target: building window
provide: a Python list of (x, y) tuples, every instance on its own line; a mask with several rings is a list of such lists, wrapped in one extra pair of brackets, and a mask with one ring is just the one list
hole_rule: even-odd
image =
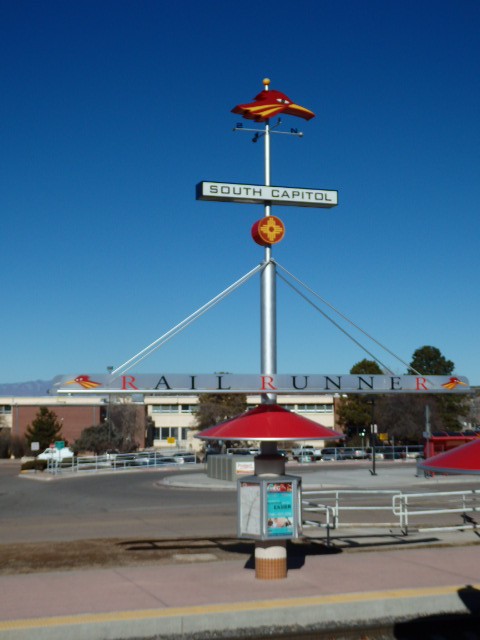
[(181, 404), (180, 407), (180, 412), (183, 413), (195, 413), (198, 409), (197, 405), (193, 404)]
[(12, 412), (12, 406), (10, 405), (0, 405), (0, 414), (3, 415), (10, 415)]
[(194, 413), (198, 410), (198, 406), (194, 404), (179, 404), (181, 405), (173, 404), (166, 404), (164, 405), (153, 405), (151, 410), (153, 414), (161, 414), (170, 413), (168, 414), (176, 413), (174, 414), (180, 413), (185, 414), (189, 413)]
[(314, 413), (333, 414), (333, 404), (298, 404), (296, 410), (300, 413)]
[(179, 406), (175, 404), (166, 404), (164, 405), (152, 405), (152, 413), (178, 413), (179, 409)]
[(178, 441), (187, 440), (188, 428), (184, 427), (160, 427), (156, 433), (157, 437), (162, 440), (166, 440), (169, 438), (174, 438)]

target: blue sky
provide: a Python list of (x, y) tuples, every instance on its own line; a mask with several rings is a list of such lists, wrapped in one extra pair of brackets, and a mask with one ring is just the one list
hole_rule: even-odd
[[(246, 134), (231, 132), (239, 117), (229, 112), (236, 104), (248, 102), (262, 89), (262, 78), (317, 115), (309, 122), (285, 116), (285, 127), (298, 126), (306, 135), (301, 139), (281, 135), (272, 139), (272, 184), (339, 190), (339, 206), (331, 210), (277, 207), (272, 211), (286, 223), (286, 237), (272, 252), (277, 261), (408, 363), (417, 347), (433, 345), (456, 364), (456, 372), (480, 385), (478, 233), (480, 136), (480, 4), (475, 0), (310, 0), (265, 2), (247, 5), (226, 1), (68, 0), (0, 0), (1, 99), (0, 104), (0, 184), (2, 293), (0, 383), (52, 378), (55, 374), (103, 373), (107, 366), (121, 364), (261, 262), (264, 251), (250, 240), (250, 227), (264, 214), (261, 206), (195, 201), (195, 184), (201, 180), (262, 183), (264, 149)], [(257, 372), (260, 368), (258, 276), (133, 370), (139, 372)], [(343, 373), (367, 355), (280, 281), (278, 285), (278, 369), (280, 373)], [(355, 334), (395, 372), (404, 373), (405, 366)]]

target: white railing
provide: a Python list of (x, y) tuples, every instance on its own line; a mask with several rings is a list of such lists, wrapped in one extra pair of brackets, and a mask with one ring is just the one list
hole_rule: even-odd
[(147, 468), (162, 468), (183, 467), (187, 465), (197, 464), (198, 460), (195, 454), (189, 454), (186, 460), (179, 456), (177, 451), (167, 453), (160, 451), (155, 452), (141, 452), (126, 454), (112, 454), (88, 456), (81, 456), (64, 459), (63, 461), (53, 460), (49, 460), (47, 466), (47, 471), (54, 474), (57, 474), (64, 471), (76, 473), (83, 472), (93, 472), (105, 470), (116, 471), (128, 470)]
[[(391, 528), (398, 527), (403, 535), (408, 535), (413, 519), (417, 520), (417, 531), (442, 531), (472, 529), (480, 529), (480, 525), (468, 513), (480, 513), (480, 491), (474, 490), (422, 493), (405, 493), (395, 490), (329, 490), (315, 491), (302, 491), (302, 518), (304, 527), (326, 528), (328, 539), (331, 530), (345, 528)], [(442, 522), (451, 515), (460, 515), (463, 523), (457, 524)], [(366, 521), (363, 515), (366, 511), (375, 515), (374, 520)], [(393, 517), (386, 522), (381, 519), (387, 511)], [(317, 519), (307, 519), (306, 514), (316, 515)], [(348, 519), (347, 514), (356, 514), (354, 519)], [(365, 498), (364, 502), (358, 503), (359, 498)], [(444, 520), (436, 516), (448, 516)], [(371, 504), (364, 504), (368, 500)]]
[(394, 514), (399, 517), (402, 532), (407, 535), (411, 520), (422, 516), (423, 520), (432, 516), (448, 514), (459, 514), (463, 521), (461, 524), (453, 524), (438, 526), (421, 525), (418, 529), (419, 531), (458, 530), (469, 528), (477, 529), (477, 523), (467, 514), (471, 513), (480, 512), (480, 492), (475, 490), (426, 493), (404, 493), (394, 496), (392, 506)]

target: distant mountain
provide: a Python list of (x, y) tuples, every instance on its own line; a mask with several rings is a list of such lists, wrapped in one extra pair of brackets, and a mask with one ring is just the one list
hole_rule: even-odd
[(26, 397), (31, 396), (36, 397), (49, 395), (48, 391), (52, 388), (53, 382), (52, 380), (48, 381), (39, 380), (33, 381), (18, 383), (0, 383), (0, 397)]

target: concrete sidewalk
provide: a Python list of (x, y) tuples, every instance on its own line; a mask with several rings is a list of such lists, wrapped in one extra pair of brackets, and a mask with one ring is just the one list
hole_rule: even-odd
[[(434, 547), (403, 544), (402, 548), (382, 547), (381, 543), (355, 550), (341, 547), (288, 555), (288, 579), (272, 581), (257, 580), (251, 559), (218, 560), (206, 553), (194, 554), (169, 564), (0, 576), (0, 640), (104, 640), (154, 638), (158, 640), (177, 639), (201, 640), (211, 638), (280, 638), (288, 632), (291, 639), (309, 631), (311, 638), (350, 638), (469, 638), (480, 638), (480, 539), (473, 530), (438, 535)], [(416, 477), (414, 467), (397, 466), (373, 478), (363, 466), (348, 474), (340, 468), (325, 474), (319, 470), (304, 476), (304, 487), (392, 487), (406, 489), (410, 486), (439, 484), (452, 491), (457, 479), (442, 477), (428, 479)], [(439, 625), (447, 624), (448, 616), (455, 616), (455, 636), (397, 635), (398, 625), (430, 620), (429, 616), (441, 616)], [(162, 481), (174, 486), (235, 489), (235, 484), (210, 479), (204, 474), (179, 473)], [(372, 635), (361, 632), (375, 627), (390, 628), (391, 635)], [(464, 636), (458, 626), (464, 623), (475, 629)], [(360, 630), (356, 636), (348, 635), (355, 628)], [(301, 472), (291, 468), (289, 474)]]
[(472, 621), (480, 612), (480, 545), (471, 546), (328, 554), (289, 559), (288, 579), (272, 581), (256, 580), (253, 566), (246, 560), (214, 562), (194, 557), (194, 563), (141, 567), (41, 573), (0, 577), (0, 639), (5, 640), (33, 639), (40, 640), (96, 640), (128, 638), (163, 638), (259, 637), (260, 629), (276, 630), (274, 638), (289, 629), (299, 632), (310, 630), (345, 629), (366, 625), (391, 625), (401, 620), (412, 620), (439, 613), (472, 616)]

